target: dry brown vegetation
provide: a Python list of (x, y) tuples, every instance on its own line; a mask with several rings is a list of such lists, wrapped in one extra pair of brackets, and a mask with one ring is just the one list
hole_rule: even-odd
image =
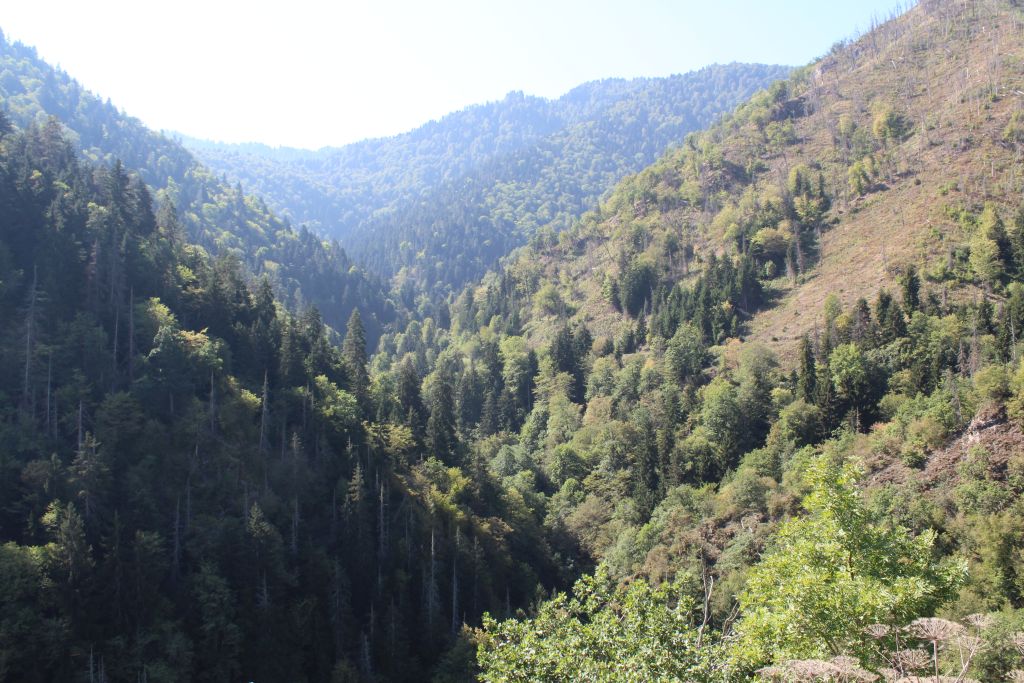
[[(902, 264), (915, 263), (926, 273), (964, 238), (957, 223), (946, 214), (946, 206), (978, 207), (986, 201), (995, 201), (1015, 210), (1022, 189), (1021, 146), (1004, 139), (1004, 132), (1024, 105), (1024, 23), (1019, 13), (1000, 2), (924, 2), (894, 21), (875, 28), (854, 45), (822, 60), (814, 67), (806, 95), (820, 103), (815, 113), (797, 122), (797, 134), (803, 142), (798, 151), (799, 159), (821, 161), (831, 187), (839, 189), (834, 225), (822, 234), (821, 260), (802, 284), (781, 287), (785, 293), (778, 306), (757, 315), (751, 325), (753, 337), (788, 352), (804, 332), (811, 328), (827, 294), (835, 292), (846, 305), (862, 295), (871, 299), (880, 287), (894, 287), (894, 277)], [(884, 179), (884, 188), (856, 198), (844, 184), (844, 150), (834, 144), (838, 123), (846, 115), (860, 127), (871, 127), (875, 109), (888, 106), (900, 109), (914, 125), (910, 137), (884, 151), (892, 160), (892, 170)]]
[[(835, 293), (845, 307), (861, 296), (872, 300), (880, 288), (896, 289), (896, 278), (910, 264), (926, 275), (925, 291), (960, 300), (982, 295), (981, 288), (952, 273), (971, 232), (954, 215), (958, 208), (978, 212), (986, 201), (996, 204), (1008, 220), (1018, 207), (1024, 182), (1024, 13), (1005, 0), (932, 0), (921, 3), (797, 72), (785, 87), (755, 98), (707, 132), (692, 137), (651, 168), (625, 181), (601, 208), (564, 233), (542, 239), (510, 258), (506, 266), (527, 298), (545, 281), (558, 287), (570, 316), (586, 322), (596, 336), (614, 337), (633, 323), (602, 296), (604, 276), (618, 277), (629, 258), (645, 258), (658, 265), (663, 283), (685, 282), (694, 276), (709, 253), (734, 254), (740, 245), (722, 217), (724, 208), (790, 198), (786, 179), (798, 165), (820, 174), (832, 203), (791, 272), (767, 283), (774, 301), (749, 319), (749, 337), (773, 348), (784, 360), (791, 358), (800, 337), (818, 326), (825, 297)], [(532, 312), (525, 329), (535, 344), (547, 343), (555, 317)], [(860, 194), (850, 185), (851, 167), (861, 161), (869, 165), (869, 177)], [(896, 134), (884, 128), (887, 119), (898, 123)]]

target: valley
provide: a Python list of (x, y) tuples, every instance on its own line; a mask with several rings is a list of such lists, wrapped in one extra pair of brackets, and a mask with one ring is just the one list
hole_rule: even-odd
[(734, 63), (670, 77), (594, 81), (553, 100), (519, 94), (450, 114), (405, 134), (315, 151), (217, 143), (153, 132), (17, 42), (0, 41), (0, 681), (877, 681), (995, 681), (1024, 679), (1024, 346), (1024, 10), (1009, 0), (921, 0), (796, 69)]

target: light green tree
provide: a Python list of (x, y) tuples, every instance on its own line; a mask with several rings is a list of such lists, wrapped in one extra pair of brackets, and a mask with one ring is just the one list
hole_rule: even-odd
[(480, 680), (490, 683), (501, 681), (568, 681), (621, 682), (682, 681), (695, 682), (721, 680), (722, 650), (720, 643), (709, 633), (702, 633), (696, 622), (696, 606), (680, 581), (653, 589), (642, 579), (626, 587), (617, 585), (603, 567), (595, 575), (583, 578), (575, 585), (572, 597), (562, 594), (542, 604), (534, 618), (499, 622), (485, 615), (476, 658), (481, 669)]
[(358, 424), (359, 408), (355, 397), (332, 382), (324, 375), (319, 375), (314, 378), (318, 413), (326, 427), (342, 433)]
[(696, 384), (707, 361), (708, 354), (699, 329), (691, 323), (683, 323), (679, 327), (667, 346), (665, 356), (671, 376), (682, 385), (688, 382)]
[(832, 380), (837, 396), (844, 400), (854, 409), (858, 424), (861, 405), (869, 387), (869, 374), (866, 360), (858, 345), (851, 343), (839, 345), (832, 353), (829, 360), (829, 365), (832, 375)]
[(869, 167), (863, 160), (854, 162), (848, 170), (849, 187), (853, 195), (858, 196), (864, 195), (871, 186), (872, 182)]
[(1004, 271), (1004, 265), (1000, 256), (998, 243), (980, 230), (970, 241), (970, 253), (969, 262), (971, 269), (980, 282), (989, 287), (997, 283)]
[(809, 491), (803, 502), (808, 514), (783, 523), (771, 548), (751, 571), (739, 601), (742, 609), (733, 654), (741, 669), (803, 658), (825, 658), (841, 654), (865, 657), (871, 652), (865, 627), (877, 623), (901, 625), (932, 612), (953, 595), (966, 576), (966, 565), (959, 560), (939, 564), (933, 555), (934, 532), (928, 531), (914, 537), (906, 528), (889, 525), (873, 517), (865, 507), (855, 484), (859, 471), (851, 464), (836, 464), (828, 452), (814, 459), (805, 476)]

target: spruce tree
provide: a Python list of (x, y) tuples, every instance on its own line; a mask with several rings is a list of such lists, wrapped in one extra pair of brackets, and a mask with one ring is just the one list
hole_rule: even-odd
[(411, 358), (406, 358), (399, 367), (398, 378), (397, 396), (401, 411), (401, 417), (417, 439), (423, 438), (423, 434), (426, 411), (421, 394), (421, 380)]
[(808, 337), (804, 335), (801, 341), (799, 353), (800, 365), (797, 386), (799, 397), (809, 404), (814, 404), (817, 395), (816, 384), (817, 380), (816, 363), (812, 346)]
[(355, 396), (364, 414), (368, 414), (369, 404), (369, 385), (368, 362), (365, 332), (358, 309), (353, 309), (346, 326), (346, 333), (342, 347), (342, 358), (347, 375), (350, 389)]
[(447, 371), (441, 370), (436, 377), (430, 391), (429, 410), (426, 432), (426, 441), (432, 455), (449, 464), (453, 462), (457, 446), (456, 427), (456, 420), (453, 382)]
[(908, 315), (912, 315), (914, 311), (918, 310), (920, 306), (920, 280), (915, 266), (910, 265), (900, 280), (903, 296), (903, 303), (904, 307), (907, 311)]

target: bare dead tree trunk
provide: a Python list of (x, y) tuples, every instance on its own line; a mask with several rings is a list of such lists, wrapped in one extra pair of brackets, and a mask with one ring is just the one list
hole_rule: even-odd
[(33, 265), (33, 279), (29, 297), (28, 311), (26, 315), (25, 360), (23, 378), (23, 401), (26, 407), (30, 409), (30, 387), (35, 321), (37, 302), (37, 267)]
[(176, 584), (180, 575), (180, 552), (181, 548), (180, 535), (180, 495), (176, 501), (173, 531), (173, 543), (172, 572), (171, 577), (172, 583)]
[(430, 553), (429, 576), (426, 594), (426, 606), (428, 625), (432, 627), (435, 619), (438, 607), (438, 602), (436, 578), (436, 552), (435, 531), (432, 526), (431, 530)]
[(81, 452), (83, 447), (83, 404), (81, 398), (79, 402), (77, 421), (77, 452)]
[(268, 412), (268, 371), (265, 370), (263, 389), (261, 399), (261, 413), (259, 439), (258, 447), (261, 454), (265, 451), (267, 443), (266, 436), (266, 423)]
[(290, 550), (293, 555), (297, 555), (298, 547), (299, 512), (298, 496), (293, 498), (293, 510), (291, 526), (291, 531)]
[(51, 435), (51, 406), (52, 384), (52, 352), (48, 354), (47, 371), (46, 404), (46, 413), (45, 422), (47, 435)]
[(132, 286), (130, 290), (129, 303), (129, 313), (128, 366), (128, 376), (129, 386), (133, 383), (134, 379), (135, 334), (134, 319), (134, 290)]
[(190, 529), (191, 516), (191, 473), (187, 476), (186, 483), (186, 502), (185, 525), (185, 530), (187, 534)]
[(216, 405), (215, 384), (215, 378), (213, 370), (211, 370), (210, 377), (209, 406), (208, 413), (210, 434), (216, 434), (216, 415), (217, 409)]
[(119, 331), (119, 307), (115, 305), (115, 321), (112, 348), (112, 362), (111, 391), (116, 390), (118, 369), (118, 353)]
[(460, 622), (458, 611), (458, 594), (459, 590), (458, 575), (458, 554), (460, 543), (460, 529), (456, 526), (454, 549), (452, 556), (452, 584), (451, 588), (452, 596), (452, 612), (451, 631), (453, 635), (458, 633)]

